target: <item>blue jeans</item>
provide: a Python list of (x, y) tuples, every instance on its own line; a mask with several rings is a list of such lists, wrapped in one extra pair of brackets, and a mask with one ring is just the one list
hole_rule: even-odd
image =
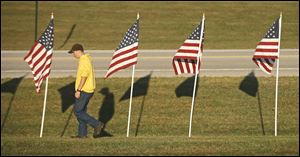
[(78, 130), (78, 135), (81, 136), (87, 136), (87, 124), (91, 125), (94, 128), (100, 125), (101, 122), (100, 122), (86, 113), (87, 109), (87, 106), (91, 97), (92, 97), (94, 93), (88, 93), (81, 91), (80, 93), (80, 97), (79, 99), (75, 98), (74, 108), (74, 112), (76, 116), (79, 123)]

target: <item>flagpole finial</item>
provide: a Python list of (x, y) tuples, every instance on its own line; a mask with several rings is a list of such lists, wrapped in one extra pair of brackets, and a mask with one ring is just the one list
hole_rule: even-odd
[(55, 18), (54, 17), (53, 11), (51, 14), (51, 19)]
[(139, 19), (139, 11), (137, 14), (137, 19)]

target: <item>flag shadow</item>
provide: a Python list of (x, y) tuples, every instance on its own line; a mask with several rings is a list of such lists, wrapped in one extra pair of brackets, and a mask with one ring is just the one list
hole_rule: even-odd
[(115, 110), (115, 105), (114, 94), (108, 90), (110, 89), (106, 87), (104, 87), (98, 92), (101, 93), (104, 97), (104, 98), (99, 110), (98, 115), (99, 116), (98, 120), (105, 124), (104, 125), (104, 126), (100, 133), (99, 137), (112, 137), (113, 135), (106, 131), (105, 132), (106, 125), (112, 118), (114, 114)]
[[(59, 89), (58, 90), (60, 94), (61, 102), (61, 112), (64, 113), (65, 113), (68, 108), (73, 105), (73, 104), (75, 100), (74, 94), (75, 82), (72, 82), (67, 85), (62, 87)], [(70, 112), (65, 125), (61, 134), (61, 138), (63, 136), (69, 124), (70, 118), (71, 120), (72, 114), (74, 109), (72, 108), (71, 112)]]
[(1, 85), (1, 93), (11, 93), (13, 95), (11, 99), (10, 100), (7, 110), (4, 117), (3, 121), (1, 125), (1, 134), (4, 127), (8, 116), (10, 112), (12, 107), (12, 103), (14, 99), (15, 95), (15, 94), (20, 83), (27, 74), (26, 74), (23, 76), (18, 78), (14, 78), (2, 84)]
[[(193, 96), (193, 92), (194, 86), (195, 76), (191, 76), (193, 77), (190, 77), (185, 80), (179, 85), (177, 86), (175, 90), (176, 96), (177, 97), (188, 96), (192, 97)], [(197, 80), (196, 86), (195, 97), (197, 96), (198, 87), (199, 77)]]
[(256, 97), (257, 94), (258, 106), (258, 108), (260, 117), (260, 121), (263, 135), (265, 135), (265, 132), (263, 119), (261, 105), (259, 89), (259, 83), (257, 78), (254, 73), (254, 71), (253, 71), (247, 75), (242, 81), (240, 84), (239, 89), (249, 95), (253, 97)]
[[(133, 93), (132, 97), (144, 96), (142, 101), (141, 106), (138, 117), (138, 121), (136, 126), (135, 137), (136, 135), (137, 137), (140, 126), (142, 115), (144, 107), (145, 102), (145, 98), (147, 94), (151, 77), (152, 73), (152, 71), (147, 75), (141, 78), (134, 82), (133, 87)], [(120, 99), (119, 101), (124, 101), (122, 100), (130, 99), (130, 94), (131, 88), (130, 86)]]
[(69, 33), (64, 42), (59, 48), (60, 49), (65, 46), (65, 45), (71, 37), (76, 26), (76, 24), (73, 24)]

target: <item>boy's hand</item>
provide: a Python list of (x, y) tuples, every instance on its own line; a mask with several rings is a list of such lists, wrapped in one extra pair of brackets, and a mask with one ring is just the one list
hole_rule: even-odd
[(75, 94), (75, 98), (79, 99), (80, 97), (80, 91), (76, 91)]

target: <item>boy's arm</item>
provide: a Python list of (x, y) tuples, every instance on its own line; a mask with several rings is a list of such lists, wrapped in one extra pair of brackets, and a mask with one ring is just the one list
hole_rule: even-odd
[(80, 98), (80, 92), (82, 89), (87, 79), (87, 77), (81, 77), (80, 83), (77, 89), (76, 90), (75, 94), (75, 98), (78, 98), (76, 99)]

